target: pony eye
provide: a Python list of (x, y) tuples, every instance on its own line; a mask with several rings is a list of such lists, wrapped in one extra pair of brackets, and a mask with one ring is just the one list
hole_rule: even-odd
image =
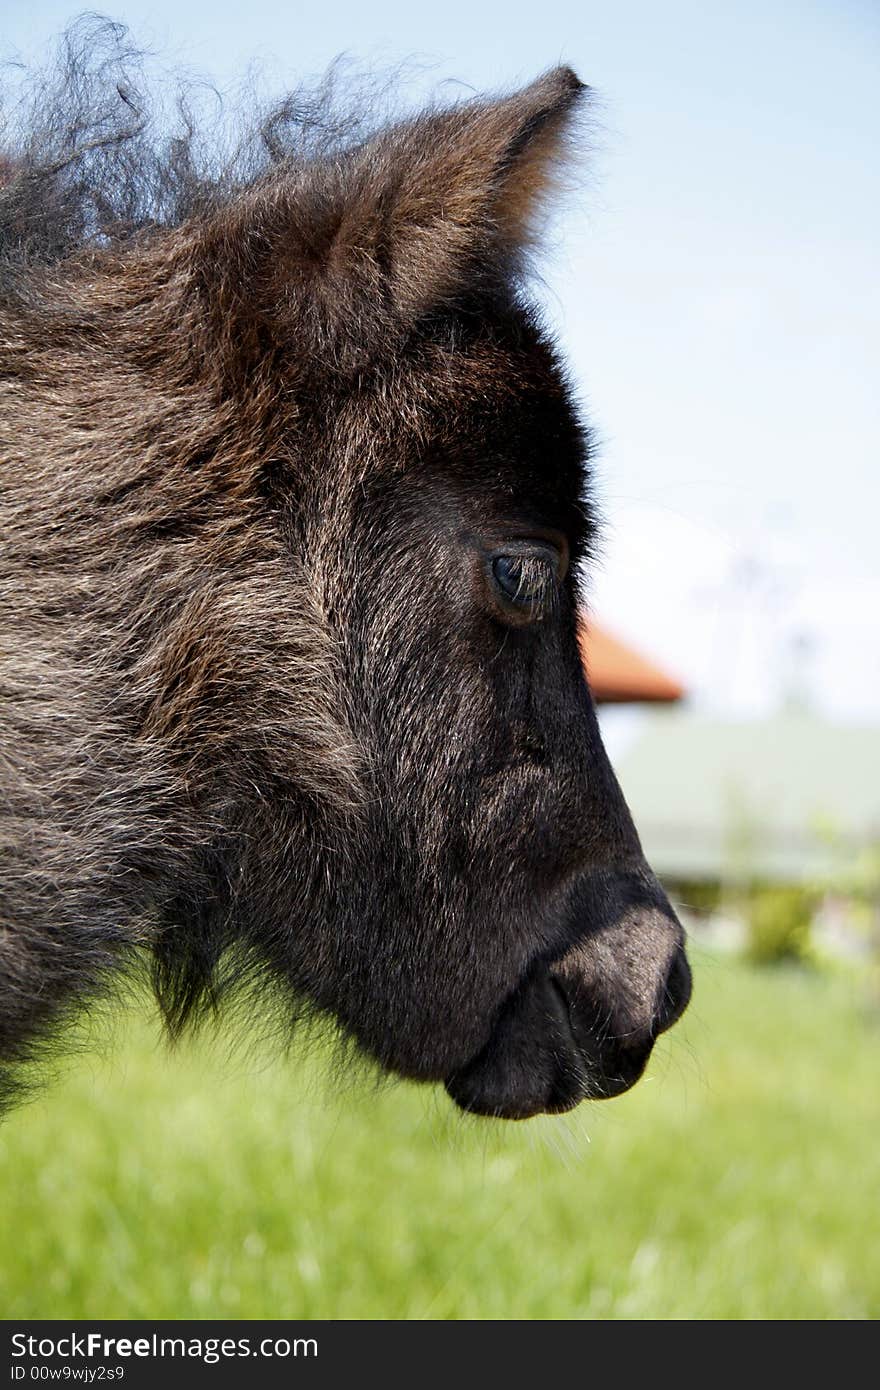
[(495, 558), (492, 565), (493, 574), (498, 585), (507, 596), (517, 602), (528, 603), (538, 598), (546, 583), (546, 576), (534, 573), (535, 566), (530, 566), (520, 557), (503, 555)]
[(496, 554), (491, 561), (492, 576), (502, 597), (506, 602), (524, 610), (535, 609), (534, 616), (539, 616), (538, 610), (554, 592), (559, 570), (559, 556), (554, 552), (544, 548), (525, 552)]

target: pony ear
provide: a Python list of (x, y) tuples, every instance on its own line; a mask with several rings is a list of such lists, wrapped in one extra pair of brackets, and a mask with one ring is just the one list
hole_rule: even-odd
[(440, 305), (472, 281), (475, 270), (508, 272), (530, 240), (546, 195), (560, 167), (573, 112), (586, 90), (570, 68), (557, 68), (507, 99), (467, 103), (446, 111), (429, 114), (381, 133), (353, 155), (344, 211), (333, 238), (328, 262), (357, 276), (384, 262), (389, 297), (398, 317), (411, 319)]
[(345, 372), (356, 370), (388, 348), (418, 319), (483, 287), (506, 281), (530, 240), (545, 197), (560, 163), (574, 110), (586, 89), (569, 68), (557, 68), (508, 98), (468, 102), (386, 128), (354, 148), (292, 167), (279, 167), (278, 175), (254, 186), (232, 210), (223, 210), (201, 235), (200, 275), (223, 337), (236, 357), (261, 350), (266, 327), (277, 338), (308, 343), (310, 359)]

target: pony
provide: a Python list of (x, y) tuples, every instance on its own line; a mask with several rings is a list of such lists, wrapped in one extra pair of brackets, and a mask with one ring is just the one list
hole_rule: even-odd
[(691, 990), (681, 925), (649, 866), (603, 745), (577, 645), (581, 587), (599, 527), (590, 485), (591, 439), (530, 289), (530, 250), (540, 239), (550, 193), (569, 162), (588, 90), (563, 66), (512, 93), (441, 104), (389, 121), (341, 116), (328, 89), (295, 92), (225, 140), (200, 130), (185, 90), (172, 120), (153, 107), (139, 56), (122, 27), (89, 19), (68, 30), (55, 73), (26, 87), (4, 136), (0, 193), (0, 453), (3, 545), (0, 560), (0, 1057), (7, 1100), (73, 1021), (147, 963), (170, 1036), (244, 997), (251, 1015), (320, 1016), (387, 1073), (442, 1085), (465, 1112), (518, 1119), (621, 1093), (640, 1077), (656, 1038), (682, 1014)]

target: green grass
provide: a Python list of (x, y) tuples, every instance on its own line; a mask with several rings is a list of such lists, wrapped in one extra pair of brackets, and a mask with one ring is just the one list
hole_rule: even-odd
[(503, 1126), (461, 1119), (441, 1094), (405, 1086), (331, 1094), (316, 1063), (230, 1061), (203, 1043), (170, 1056), (155, 1043), (153, 1027), (134, 1014), (113, 1062), (79, 1061), (61, 1084), (12, 1116), (0, 1132), (0, 1313), (7, 1318), (666, 1318), (868, 1318), (880, 1315), (880, 1033), (850, 981), (797, 971), (761, 971), (707, 956), (698, 966), (694, 1004), (682, 1024), (660, 1044), (648, 1077), (629, 1096), (558, 1119)]

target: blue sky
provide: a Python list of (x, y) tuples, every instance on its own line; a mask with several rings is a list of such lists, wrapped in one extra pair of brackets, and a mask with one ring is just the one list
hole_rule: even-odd
[[(802, 636), (798, 678), (821, 708), (840, 717), (880, 719), (880, 281), (877, 249), (880, 244), (880, 8), (869, 0), (714, 3), (547, 0), (540, 4), (446, 1), (430, 8), (386, 0), (321, 6), (121, 0), (108, 10), (164, 57), (229, 83), (255, 59), (273, 86), (318, 73), (341, 51), (366, 65), (411, 61), (409, 96), (449, 81), (449, 91), (511, 87), (562, 59), (599, 93), (585, 180), (557, 218), (540, 290), (600, 439), (599, 490), (609, 523), (603, 565), (592, 580), (594, 606), (617, 629), (686, 677), (702, 704), (741, 713), (770, 709), (791, 677), (793, 643)], [(55, 0), (6, 0), (0, 38), (5, 56), (33, 56), (78, 8)]]

